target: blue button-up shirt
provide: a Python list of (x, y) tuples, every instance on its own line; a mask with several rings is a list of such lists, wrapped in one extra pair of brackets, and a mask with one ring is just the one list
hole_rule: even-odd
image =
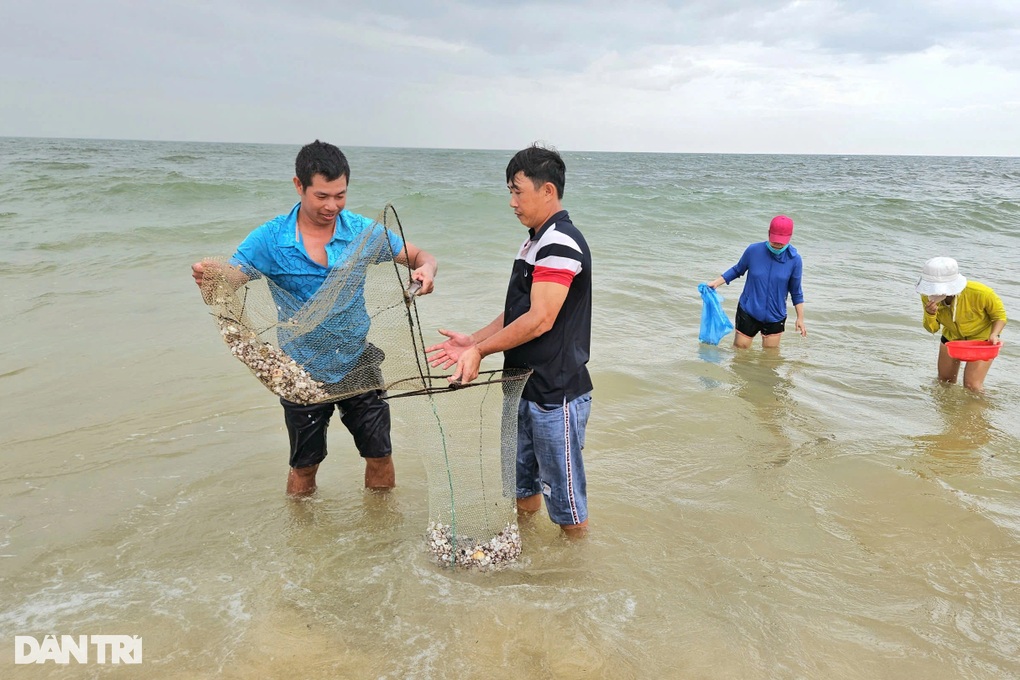
[[(404, 244), (399, 236), (374, 220), (345, 210), (338, 215), (333, 237), (325, 246), (328, 265), (324, 266), (313, 260), (305, 249), (297, 223), (300, 202), (287, 214), (280, 215), (254, 229), (238, 247), (231, 261), (242, 268), (252, 279), (262, 275), (276, 285), (270, 286), (281, 325), (277, 328), (279, 345), (316, 379), (328, 383), (338, 382), (349, 373), (366, 347), (370, 320), (365, 306), (364, 287), (367, 266), (391, 260), (403, 250)], [(335, 295), (334, 285), (343, 285), (335, 301), (314, 298), (321, 288), (323, 297)], [(307, 311), (324, 301), (328, 302), (319, 314), (308, 315)], [(285, 324), (303, 310), (299, 323), (292, 327)], [(322, 284), (331, 278), (335, 279), (325, 289)]]

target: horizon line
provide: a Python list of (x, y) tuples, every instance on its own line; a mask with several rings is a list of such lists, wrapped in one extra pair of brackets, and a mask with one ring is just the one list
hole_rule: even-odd
[[(1020, 158), (1020, 156), (985, 154), (911, 153), (841, 152), (748, 152), (726, 151), (673, 151), (570, 149), (547, 145), (561, 153), (578, 154), (592, 153), (597, 154), (705, 155), (748, 156), (770, 156), (889, 157), (926, 158), (983, 158), (1006, 159)], [(85, 141), (100, 142), (136, 142), (162, 144), (200, 144), (217, 145), (301, 147), (304, 143), (183, 140), (69, 136), (61, 137), (26, 135), (0, 135), (1, 139)], [(344, 144), (344, 148), (445, 151), (468, 151), (514, 153), (520, 149), (505, 148), (465, 147), (407, 146), (360, 144)]]

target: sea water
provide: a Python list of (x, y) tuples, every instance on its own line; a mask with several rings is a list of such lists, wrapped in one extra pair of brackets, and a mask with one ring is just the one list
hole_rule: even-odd
[[(424, 550), (428, 485), (415, 435), (393, 403), (398, 488), (383, 496), (363, 491), (362, 463), (337, 422), (314, 499), (296, 502), (285, 497), (287, 438), (278, 401), (226, 350), (189, 274), (192, 261), (229, 254), (250, 229), (294, 204), (293, 146), (0, 138), (0, 618), (0, 675), (5, 677), (300, 678), (999, 678), (1020, 676), (1020, 355), (1012, 323), (980, 397), (934, 380), (938, 341), (921, 327), (921, 304), (913, 288), (924, 260), (941, 254), (957, 258), (964, 275), (995, 288), (1011, 314), (1020, 313), (1020, 158), (688, 155), (567, 152), (566, 207), (592, 247), (595, 294), (591, 371), (596, 390), (585, 449), (592, 532), (584, 542), (566, 543), (542, 513), (523, 529), (524, 553), (515, 567), (491, 574), (463, 574), (432, 566)], [(392, 202), (410, 240), (438, 257), (436, 292), (418, 302), (427, 341), (439, 341), (438, 327), (473, 332), (499, 314), (513, 257), (526, 232), (509, 209), (504, 170), (512, 151), (351, 148), (350, 209), (373, 217)], [(700, 284), (729, 268), (780, 212), (795, 220), (794, 245), (804, 258), (806, 339), (789, 327), (778, 353), (699, 344)], [(140, 635), (145, 655), (141, 665), (14, 665), (15, 636)], [(743, 281), (720, 289), (732, 316)]]

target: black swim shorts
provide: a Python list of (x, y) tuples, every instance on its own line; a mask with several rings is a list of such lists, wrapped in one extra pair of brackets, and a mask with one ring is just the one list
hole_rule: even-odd
[(785, 330), (786, 317), (776, 322), (763, 322), (751, 317), (738, 303), (735, 319), (735, 329), (743, 335), (753, 338), (760, 332), (764, 335), (782, 334)]
[(297, 404), (281, 398), (290, 442), (290, 466), (298, 469), (319, 464), (327, 455), (327, 430), (334, 408), (340, 411), (342, 421), (353, 437), (355, 445), (363, 458), (378, 458), (391, 455), (392, 449), (390, 434), (391, 423), (388, 403), (382, 399), (386, 392), (374, 390), (334, 402), (308, 405)]

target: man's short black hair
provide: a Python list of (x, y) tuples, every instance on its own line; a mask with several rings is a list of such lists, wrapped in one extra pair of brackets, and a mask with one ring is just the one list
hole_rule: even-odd
[(302, 147), (296, 158), (295, 167), (295, 174), (304, 189), (310, 186), (315, 175), (320, 173), (328, 181), (333, 181), (343, 176), (350, 182), (350, 169), (347, 159), (339, 148), (331, 144), (317, 140)]
[(506, 179), (508, 186), (512, 186), (514, 179), (519, 172), (532, 181), (536, 189), (540, 187), (547, 182), (551, 182), (557, 190), (558, 198), (563, 199), (565, 180), (565, 164), (559, 153), (555, 149), (539, 146), (537, 143), (516, 153), (510, 161), (506, 169)]

